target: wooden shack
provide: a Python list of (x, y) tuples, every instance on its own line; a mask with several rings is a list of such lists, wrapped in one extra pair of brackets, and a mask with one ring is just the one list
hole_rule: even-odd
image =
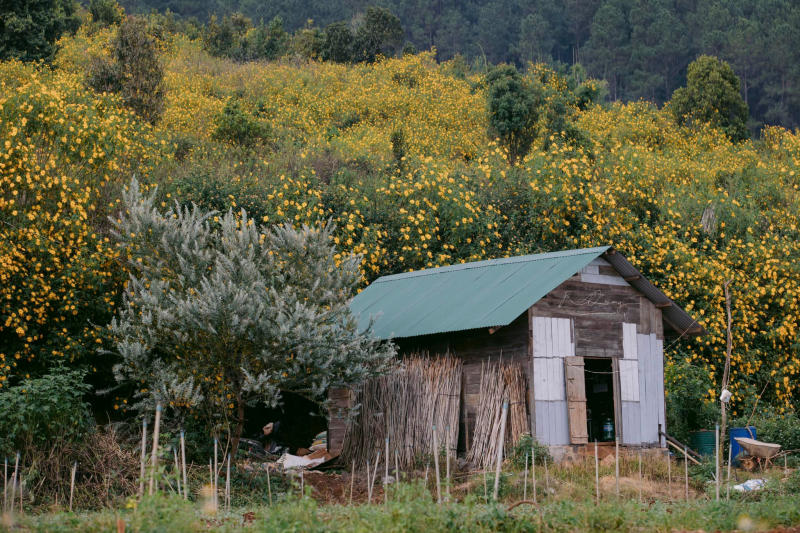
[[(703, 328), (610, 246), (461, 264), (381, 277), (354, 298), (350, 307), (364, 329), (371, 322), (374, 335), (397, 343), (401, 354), (424, 352), (435, 354), (447, 353), (463, 359), (461, 435), (470, 433), (479, 399), (481, 364), (490, 360), (516, 361), (524, 368), (528, 382), (528, 409), (533, 436), (559, 457), (593, 441), (612, 442), (618, 437), (624, 446), (664, 447), (659, 430), (666, 431), (663, 359), (665, 338), (704, 334)], [(345, 425), (334, 418), (329, 425), (329, 442), (334, 451), (341, 446)], [(340, 391), (333, 396), (334, 402), (342, 406), (348, 396)]]

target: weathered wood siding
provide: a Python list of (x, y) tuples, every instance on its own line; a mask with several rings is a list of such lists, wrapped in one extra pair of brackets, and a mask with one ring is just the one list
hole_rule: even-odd
[[(608, 262), (599, 257), (580, 272), (562, 284), (529, 309), (533, 366), (533, 388), (536, 438), (542, 442), (551, 445), (564, 445), (570, 442), (566, 397), (562, 396), (566, 387), (563, 371), (563, 362), (556, 359), (572, 356), (615, 359), (616, 422), (623, 444), (658, 444), (658, 423), (665, 427), (663, 371), (663, 329), (661, 311), (624, 280)], [(569, 343), (564, 332), (570, 331)]]

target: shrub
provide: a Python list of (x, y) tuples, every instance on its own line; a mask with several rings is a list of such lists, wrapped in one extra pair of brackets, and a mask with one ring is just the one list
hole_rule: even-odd
[(518, 443), (509, 450), (507, 455), (509, 460), (513, 463), (515, 467), (522, 469), (525, 467), (526, 456), (530, 462), (531, 451), (533, 448), (535, 455), (535, 461), (537, 465), (543, 465), (546, 458), (548, 463), (552, 464), (553, 460), (549, 452), (549, 448), (535, 440), (531, 436), (526, 434), (521, 437)]
[(22, 380), (19, 384), (3, 390), (0, 394), (0, 453), (10, 457), (17, 451), (25, 452), (46, 447), (52, 448), (83, 438), (92, 426), (89, 407), (84, 398), (90, 392), (90, 386), (84, 383), (85, 372), (81, 370), (69, 370), (62, 368), (56, 368), (50, 373), (38, 378)]
[(122, 22), (124, 15), (124, 11), (120, 5), (114, 0), (91, 0), (89, 4), (89, 12), (92, 16), (92, 20), (103, 25), (109, 26), (118, 24)]
[(688, 443), (690, 432), (713, 427), (718, 418), (719, 412), (717, 406), (708, 400), (708, 390), (715, 388), (707, 372), (703, 368), (688, 363), (684, 360), (679, 358), (675, 362), (665, 365), (665, 377), (667, 393), (666, 400), (667, 429), (669, 434), (683, 442)]
[(232, 99), (227, 102), (222, 112), (216, 119), (216, 128), (213, 134), (214, 139), (244, 146), (251, 146), (268, 138), (270, 131), (268, 126), (260, 122), (241, 108), (237, 100)]
[(501, 65), (489, 73), (486, 80), (489, 87), (488, 100), (489, 124), (489, 134), (499, 139), (502, 146), (506, 149), (508, 161), (512, 165), (527, 154), (537, 135), (537, 124), (539, 120), (539, 108), (543, 94), (537, 85), (531, 84), (520, 75), (515, 67), (507, 65)]

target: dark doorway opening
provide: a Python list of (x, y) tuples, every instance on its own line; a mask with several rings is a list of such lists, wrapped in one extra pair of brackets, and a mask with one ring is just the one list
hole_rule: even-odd
[(586, 358), (584, 365), (584, 374), (586, 390), (587, 408), (587, 429), (589, 442), (614, 442), (616, 434), (615, 412), (614, 405), (613, 368), (611, 359), (598, 359)]
[[(284, 451), (293, 454), (297, 453), (298, 448), (309, 448), (317, 434), (327, 429), (327, 417), (318, 404), (294, 393), (284, 392), (282, 396), (282, 404), (276, 408), (254, 407), (246, 409), (246, 419), (244, 437), (258, 441), (267, 447), (273, 443)], [(264, 436), (263, 429), (269, 422), (273, 424), (274, 432), (268, 437)]]

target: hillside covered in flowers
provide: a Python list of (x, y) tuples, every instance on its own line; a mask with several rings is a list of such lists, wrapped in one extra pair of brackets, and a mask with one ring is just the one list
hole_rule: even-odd
[[(708, 329), (707, 337), (667, 339), (672, 389), (690, 372), (703, 371), (710, 400), (720, 376), (725, 350), (724, 281), (733, 280), (733, 410), (748, 413), (757, 396), (781, 413), (800, 408), (800, 347), (796, 340), (800, 317), (800, 218), (800, 136), (780, 128), (766, 128), (759, 139), (734, 142), (713, 127), (679, 127), (668, 110), (645, 103), (578, 105), (570, 75), (531, 65), (524, 75), (542, 80), (552, 95), (567, 95), (571, 131), (577, 132), (579, 143), (556, 130), (538, 137), (527, 156), (510, 166), (503, 147), (488, 134), (486, 76), (455, 60), (439, 64), (430, 52), (352, 65), (284, 57), (279, 62), (237, 62), (208, 55), (198, 40), (164, 31), (157, 41), (165, 74), (163, 111), (157, 121), (145, 121), (124, 105), (120, 96), (88, 89), (86, 80), (93, 56), (109, 55), (111, 29), (84, 30), (62, 39), (52, 64), (0, 63), (0, 376), (0, 387), (61, 364), (86, 366), (101, 380), (114, 358), (97, 350), (106, 345), (104, 327), (115, 312), (127, 274), (109, 235), (109, 217), (116, 217), (121, 191), (134, 177), (157, 190), (164, 204), (192, 202), (223, 211), (242, 208), (262, 223), (318, 224), (331, 218), (336, 224), (335, 241), (341, 251), (363, 254), (363, 284), (381, 275), (473, 260), (611, 244)], [(591, 92), (593, 81), (579, 81)]]

